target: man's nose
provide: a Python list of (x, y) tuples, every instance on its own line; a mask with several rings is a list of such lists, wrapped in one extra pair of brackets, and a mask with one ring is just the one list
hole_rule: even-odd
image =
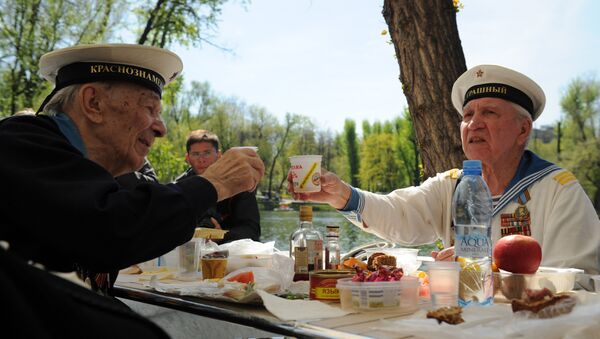
[(478, 113), (474, 113), (471, 118), (469, 122), (467, 127), (470, 129), (478, 129), (483, 127), (484, 125), (482, 118), (482, 115)]
[(167, 129), (161, 117), (159, 116), (160, 117), (154, 119), (152, 126), (151, 126), (154, 132), (156, 137), (164, 137), (167, 133)]

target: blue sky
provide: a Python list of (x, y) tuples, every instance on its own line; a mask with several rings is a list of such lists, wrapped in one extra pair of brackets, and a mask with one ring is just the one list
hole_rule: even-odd
[[(398, 79), (399, 69), (389, 37), (379, 34), (388, 27), (381, 14), (383, 1), (365, 0), (255, 0), (244, 7), (237, 2), (225, 4), (214, 41), (233, 50), (227, 53), (207, 45), (197, 48), (174, 48), (184, 61), (185, 80), (208, 81), (216, 93), (225, 96), (235, 96), (248, 104), (262, 106), (283, 121), (286, 111), (311, 117), (320, 128), (341, 132), (345, 118), (352, 118), (360, 124), (363, 120), (376, 121), (389, 120), (400, 114), (407, 105)], [(559, 1), (555, 0), (534, 1), (512, 0), (463, 0), (464, 8), (457, 15), (459, 33), (468, 68), (485, 63), (498, 64), (521, 71), (537, 81), (545, 91), (547, 98), (545, 111), (535, 123), (536, 127), (556, 122), (561, 116), (559, 101), (569, 82), (577, 76), (600, 76), (600, 1), (588, 0)]]

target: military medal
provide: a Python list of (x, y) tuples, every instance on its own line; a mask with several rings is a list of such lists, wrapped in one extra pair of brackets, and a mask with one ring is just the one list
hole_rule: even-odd
[(531, 236), (531, 219), (529, 210), (527, 209), (526, 204), (531, 198), (527, 188), (519, 196), (517, 200), (519, 205), (513, 213), (507, 213), (501, 214), (501, 236), (516, 234)]

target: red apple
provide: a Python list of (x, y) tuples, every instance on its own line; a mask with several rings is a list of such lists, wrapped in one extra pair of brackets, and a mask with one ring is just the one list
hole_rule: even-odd
[(540, 265), (542, 254), (541, 248), (538, 242), (533, 238), (529, 236), (519, 235), (508, 235), (498, 240), (494, 246), (493, 253), (493, 260), (498, 268), (509, 272), (523, 274), (532, 274), (536, 272)]

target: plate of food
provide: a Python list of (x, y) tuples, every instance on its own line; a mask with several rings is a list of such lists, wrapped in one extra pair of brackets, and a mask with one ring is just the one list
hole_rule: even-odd
[(275, 294), (283, 292), (284, 283), (279, 272), (263, 267), (248, 267), (236, 270), (219, 279), (208, 279), (193, 281), (182, 281), (170, 279), (165, 280), (157, 279), (153, 279), (149, 282), (149, 286), (162, 293), (167, 293), (234, 302), (239, 303), (262, 303), (260, 296), (255, 292), (258, 290), (263, 290), (271, 294)]

